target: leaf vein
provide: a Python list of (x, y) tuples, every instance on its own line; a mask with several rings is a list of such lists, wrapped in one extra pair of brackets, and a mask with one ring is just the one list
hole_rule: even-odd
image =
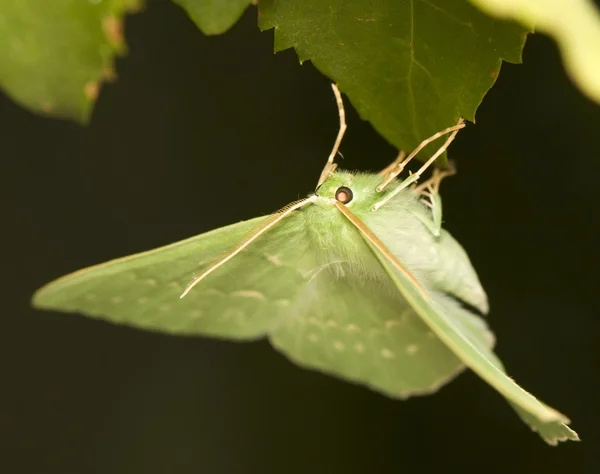
[(414, 0), (410, 0), (410, 39), (409, 43), (410, 51), (410, 59), (407, 76), (408, 95), (409, 97), (412, 127), (416, 137), (420, 136), (417, 125), (417, 117), (413, 86), (413, 68), (415, 60), (414, 45)]
[(472, 23), (461, 20), (457, 18), (453, 15), (442, 8), (432, 3), (427, 0), (419, 0), (423, 3), (431, 8), (444, 14), (454, 21), (458, 24), (467, 27), (475, 33), (476, 33)]

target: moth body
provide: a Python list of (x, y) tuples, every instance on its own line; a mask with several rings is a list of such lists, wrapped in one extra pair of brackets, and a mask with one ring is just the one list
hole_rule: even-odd
[[(386, 205), (374, 212), (373, 205), (384, 197), (387, 191), (377, 192), (376, 188), (382, 178), (376, 174), (337, 171), (318, 188), (316, 205), (303, 208), (299, 212), (304, 214), (308, 232), (315, 248), (320, 249), (320, 257), (323, 263), (345, 261), (353, 265), (356, 272), (362, 273), (365, 278), (375, 278), (379, 275), (388, 281), (378, 262), (363, 257), (370, 254), (367, 244), (357, 231), (332, 204), (336, 192), (341, 186), (351, 189), (354, 198), (345, 205), (368, 227), (373, 231), (424, 287), (449, 293), (486, 314), (489, 309), (486, 294), (464, 249), (444, 228), (436, 235), (423, 223), (423, 219), (435, 220), (435, 212), (424, 204), (419, 194), (408, 188), (395, 195)], [(330, 271), (340, 272), (338, 264), (331, 264)]]

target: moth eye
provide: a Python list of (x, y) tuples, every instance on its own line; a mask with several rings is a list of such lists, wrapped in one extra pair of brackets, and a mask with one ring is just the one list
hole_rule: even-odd
[(353, 200), (353, 193), (351, 189), (347, 187), (343, 186), (341, 186), (336, 190), (335, 195), (336, 200), (344, 204), (346, 204)]

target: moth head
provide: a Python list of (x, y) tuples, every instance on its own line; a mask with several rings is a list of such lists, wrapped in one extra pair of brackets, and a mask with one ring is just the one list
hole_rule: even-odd
[[(381, 178), (377, 174), (369, 173), (357, 173), (340, 170), (330, 175), (320, 186), (318, 186), (315, 192), (320, 207), (328, 207), (336, 202), (340, 202), (348, 207), (353, 209), (353, 212), (360, 214), (372, 212), (372, 206), (387, 195), (391, 191), (385, 190), (381, 192), (377, 192), (377, 186), (381, 183)], [(413, 194), (409, 189), (401, 193), (395, 200), (408, 198), (412, 198)]]
[(355, 199), (355, 193), (352, 186), (354, 181), (355, 175), (348, 172), (341, 171), (332, 174), (328, 179), (318, 186), (315, 192), (318, 197), (325, 198), (329, 200), (334, 199), (344, 204), (349, 204)]

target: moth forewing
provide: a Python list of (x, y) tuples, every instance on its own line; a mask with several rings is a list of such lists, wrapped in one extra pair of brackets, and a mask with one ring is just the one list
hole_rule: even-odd
[[(520, 416), (526, 421), (551, 444), (560, 439), (578, 439), (577, 434), (565, 425), (571, 422), (566, 416), (545, 404), (523, 389), (502, 371), (501, 364), (494, 364), (495, 356), (486, 357), (469, 338), (462, 333), (445, 314), (443, 308), (436, 308), (436, 304), (403, 266), (367, 226), (342, 203), (336, 202), (336, 206), (342, 213), (359, 231), (397, 288), (411, 304), (417, 313), (436, 335), (459, 359), (493, 387), (519, 410), (531, 416)], [(542, 431), (548, 431), (548, 424), (557, 424), (552, 431), (561, 434), (551, 438), (545, 437)]]
[(207, 276), (233, 258), (258, 238), (294, 211), (302, 207), (307, 204), (315, 201), (318, 198), (314, 195), (307, 198), (293, 202), (276, 212), (270, 216), (236, 246), (227, 252), (199, 276), (194, 278), (188, 285), (180, 297), (180, 299), (184, 297), (201, 281)]
[[(424, 297), (422, 287), (414, 287), (414, 279), (406, 278), (406, 273), (397, 271), (399, 267), (393, 256), (375, 243), (361, 227), (357, 226), (374, 252), (376, 256), (396, 286), (411, 303), (415, 309), (435, 334), (468, 366), (497, 390), (505, 397), (543, 422), (552, 422), (569, 423), (569, 419), (554, 409), (544, 404), (528, 392), (525, 391), (489, 360), (463, 335), (441, 311), (436, 311), (431, 303), (431, 299)], [(353, 224), (359, 221), (346, 207), (343, 212)], [(337, 206), (342, 210), (342, 206)]]

